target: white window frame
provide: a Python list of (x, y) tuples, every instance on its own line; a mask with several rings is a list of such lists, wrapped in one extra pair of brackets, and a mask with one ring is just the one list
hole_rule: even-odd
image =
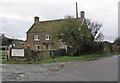
[[(35, 49), (38, 50), (40, 49), (40, 45), (36, 45), (35, 44)], [(37, 47), (39, 46), (39, 48)]]
[(34, 35), (34, 39), (35, 41), (39, 41), (40, 39), (40, 35)]
[(50, 40), (51, 38), (51, 36), (50, 35), (46, 35), (46, 40)]
[(61, 45), (60, 48), (62, 49), (66, 49), (67, 51), (67, 45)]

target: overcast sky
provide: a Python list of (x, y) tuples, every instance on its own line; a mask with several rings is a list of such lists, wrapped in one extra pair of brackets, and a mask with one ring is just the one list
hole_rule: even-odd
[(33, 24), (34, 16), (39, 16), (41, 21), (46, 20), (60, 19), (67, 15), (75, 16), (75, 2), (78, 2), (78, 8), (79, 12), (81, 11), (85, 11), (85, 16), (87, 19), (91, 19), (91, 21), (97, 21), (97, 22), (102, 24), (103, 25), (100, 31), (101, 32), (104, 34), (105, 38), (105, 40), (114, 41), (116, 37), (117, 39), (118, 33), (118, 1), (120, 0), (0, 0), (0, 25), (1, 29), (0, 32), (4, 33), (7, 37), (21, 39), (26, 39), (26, 32), (30, 27)]

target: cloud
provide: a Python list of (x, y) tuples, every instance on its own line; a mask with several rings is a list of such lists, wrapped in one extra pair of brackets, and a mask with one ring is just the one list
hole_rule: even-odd
[[(39, 16), (40, 18), (40, 20), (46, 20), (63, 18), (66, 15), (70, 15), (75, 16), (75, 2), (78, 2), (79, 11), (84, 10), (86, 13), (86, 18), (88, 18), (92, 20), (92, 21), (96, 21), (103, 24), (103, 26), (101, 30), (104, 34), (106, 39), (109, 40), (114, 40), (117, 36), (118, 23), (117, 18), (118, 20), (118, 16), (117, 9), (118, 11), (117, 5), (119, 0), (82, 0), (33, 0), (0, 0), (0, 19), (3, 19), (1, 20), (0, 21), (0, 25), (3, 29), (2, 32), (3, 32), (9, 36), (14, 36), (19, 38), (20, 37), (25, 39), (25, 33), (30, 27), (32, 25), (34, 16)], [(19, 36), (18, 34), (19, 32)]]

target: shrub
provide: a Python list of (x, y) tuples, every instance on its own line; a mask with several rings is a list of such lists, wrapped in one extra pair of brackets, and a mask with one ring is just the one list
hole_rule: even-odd
[(102, 42), (94, 42), (92, 43), (84, 43), (81, 48), (80, 51), (81, 54), (99, 54), (103, 53), (104, 45)]
[(26, 49), (25, 52), (25, 56), (28, 61), (36, 61), (40, 60), (40, 52), (39, 51), (35, 51), (28, 49)]
[(39, 51), (31, 51), (31, 55), (30, 56), (33, 61), (38, 61), (39, 59)]
[(67, 54), (66, 50), (64, 49), (58, 49), (54, 51), (53, 52), (54, 56), (66, 56)]

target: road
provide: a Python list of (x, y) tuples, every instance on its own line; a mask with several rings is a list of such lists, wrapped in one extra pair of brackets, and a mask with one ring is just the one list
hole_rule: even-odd
[(14, 65), (8, 64), (10, 65), (6, 64), (0, 66), (1, 68), (2, 66), (2, 80), (5, 81), (118, 81), (118, 55), (113, 55), (115, 56), (104, 58), (102, 58), (98, 60), (90, 61), (75, 61), (63, 62), (59, 62), (47, 64), (12, 64)]

